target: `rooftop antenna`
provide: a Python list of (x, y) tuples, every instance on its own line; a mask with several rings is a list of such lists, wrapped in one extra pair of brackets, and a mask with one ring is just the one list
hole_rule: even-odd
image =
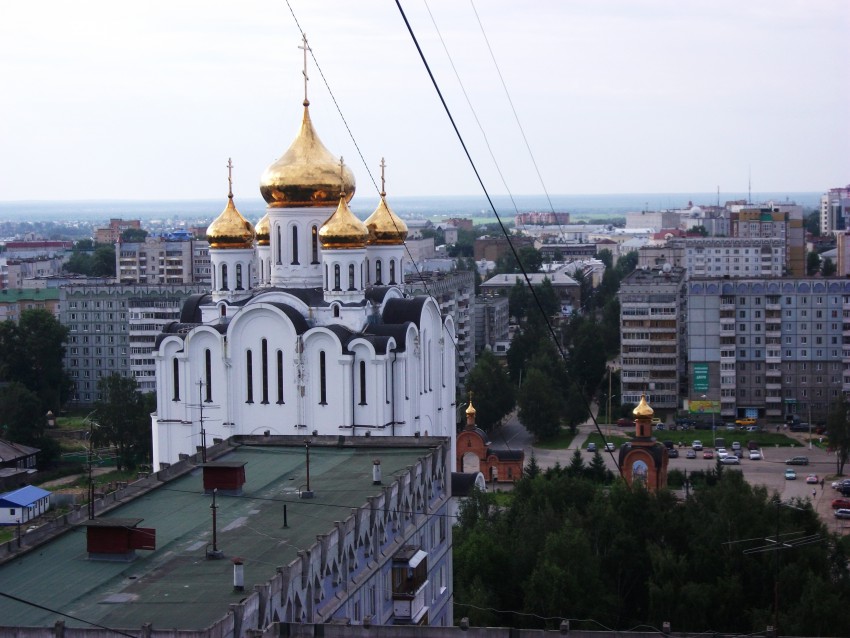
[(748, 195), (747, 202), (748, 204), (752, 204), (751, 190), (751, 167), (748, 167)]
[[(205, 403), (203, 395), (203, 388), (206, 387), (206, 383), (202, 380), (198, 380), (197, 384), (198, 388), (198, 404), (189, 404), (188, 408), (195, 408), (199, 409), (199, 420), (201, 440), (201, 449), (202, 463), (207, 463), (206, 444), (206, 432), (204, 424), (206, 420), (204, 415)], [(207, 401), (206, 409), (217, 409), (219, 406)]]
[(720, 187), (718, 184), (717, 189), (717, 197), (716, 204), (719, 209), (720, 201)]
[(210, 550), (208, 545), (206, 555), (208, 559), (219, 559), (223, 557), (223, 552), (217, 548), (217, 511), (218, 507), (216, 501), (217, 488), (214, 488), (212, 502), (210, 506), (212, 517), (212, 549)]

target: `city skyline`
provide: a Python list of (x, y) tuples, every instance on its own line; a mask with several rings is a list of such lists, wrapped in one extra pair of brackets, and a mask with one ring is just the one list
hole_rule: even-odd
[[(498, 77), (502, 75), (549, 194), (744, 191), (822, 191), (847, 183), (850, 168), (846, 150), (850, 129), (846, 111), (850, 90), (839, 78), (840, 60), (849, 58), (850, 6), (838, 0), (675, 3), (667, 0), (540, 2), (529, 7), (506, 2), (402, 4), (489, 193), (537, 194), (544, 192)], [(6, 89), (0, 127), (5, 152), (0, 157), (0, 201), (106, 199), (213, 199), (227, 194), (226, 158), (233, 157), (236, 197), (255, 198), (262, 169), (286, 151), (298, 128), (303, 97), (301, 36), (286, 3), (258, 0), (247, 5), (194, 1), (126, 6), (95, 0), (77, 6), (44, 0), (9, 6), (0, 29), (1, 79)], [(387, 195), (480, 195), (478, 185), (396, 7), (390, 3), (289, 2), (357, 142), (355, 147), (312, 60), (308, 62), (310, 113), (324, 144), (353, 168), (360, 196), (375, 200), (380, 184), (380, 158), (387, 157)], [(504, 187), (450, 65), (455, 65), (508, 185)], [(500, 67), (493, 67), (488, 43)], [(440, 35), (453, 59), (447, 60)]]

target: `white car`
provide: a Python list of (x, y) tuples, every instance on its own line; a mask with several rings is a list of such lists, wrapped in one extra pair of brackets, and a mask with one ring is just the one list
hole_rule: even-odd
[(616, 445), (612, 442), (607, 442), (605, 446), (607, 451), (611, 451), (612, 452), (616, 450)]
[(731, 454), (727, 454), (724, 456), (720, 457), (720, 462), (725, 465), (739, 465), (740, 461), (737, 456)]
[(722, 447), (720, 447), (716, 449), (715, 453), (717, 457), (718, 458), (722, 460), (723, 459), (729, 455), (726, 449)]
[(696, 451), (699, 451), (703, 449), (703, 446), (700, 440), (694, 440), (692, 443), (692, 449)]
[(749, 459), (752, 460), (761, 460), (762, 456), (760, 451), (756, 449), (757, 450), (751, 450), (749, 453)]

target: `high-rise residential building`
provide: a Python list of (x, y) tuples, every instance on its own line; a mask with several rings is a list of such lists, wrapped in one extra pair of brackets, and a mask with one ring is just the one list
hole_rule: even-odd
[(101, 244), (114, 244), (118, 242), (123, 232), (130, 229), (137, 230), (141, 230), (141, 224), (140, 220), (127, 220), (116, 218), (111, 218), (108, 226), (95, 229), (95, 242)]
[(686, 269), (687, 278), (698, 277), (735, 278), (761, 276), (782, 276), (790, 265), (787, 261), (786, 242), (780, 238), (769, 238), (710, 237), (706, 238), (671, 238), (664, 245), (644, 246), (639, 251), (639, 266), (660, 266), (666, 263)]
[(803, 278), (757, 278), (729, 281), (695, 277), (688, 283), (687, 314), (687, 360), (689, 384), (686, 395), (690, 400), (706, 399), (719, 402), (722, 417), (730, 419), (741, 417), (780, 419), (789, 414), (799, 414), (804, 419), (825, 420), (831, 405), (850, 389), (850, 349), (844, 345), (850, 324), (850, 281), (843, 279)]
[(480, 295), (475, 297), (475, 349), (477, 354), (487, 347), (501, 356), (505, 354), (509, 340), (509, 301), (507, 296), (486, 296)]
[(686, 278), (684, 269), (666, 264), (661, 267), (637, 269), (622, 280), (618, 296), (621, 308), (621, 403), (626, 404), (638, 404), (643, 394), (655, 410), (676, 410), (680, 402), (680, 380), (685, 370), (684, 320), (686, 315)]
[(153, 284), (175, 284), (210, 283), (208, 245), (205, 240), (196, 240), (187, 235), (179, 238), (169, 237), (147, 237), (144, 242), (119, 242), (116, 246), (116, 277), (119, 282), (126, 283)]
[(780, 204), (770, 202), (765, 204), (732, 206), (729, 216), (731, 225), (731, 236), (742, 238), (758, 238), (779, 239), (784, 240), (787, 265), (786, 274), (793, 277), (805, 277), (806, 257), (805, 232), (802, 206), (788, 203)]
[(404, 291), (410, 295), (428, 295), (436, 300), (443, 315), (452, 317), (455, 327), (457, 374), (457, 391), (463, 393), (466, 376), (475, 365), (475, 356), (476, 331), (475, 322), (475, 272), (455, 270), (450, 272), (429, 272), (423, 271), (405, 276)]
[(850, 228), (850, 185), (831, 189), (821, 197), (820, 216), (820, 230), (822, 235), (843, 233)]
[(74, 384), (71, 401), (81, 404), (91, 404), (100, 398), (97, 386), (100, 379), (115, 374), (135, 377), (144, 391), (152, 391), (155, 368), (151, 356), (154, 346), (155, 335), (167, 324), (179, 316), (178, 309), (186, 299), (203, 288), (198, 285), (152, 285), (93, 284), (89, 285), (67, 285), (60, 288), (60, 322), (69, 328), (64, 365)]

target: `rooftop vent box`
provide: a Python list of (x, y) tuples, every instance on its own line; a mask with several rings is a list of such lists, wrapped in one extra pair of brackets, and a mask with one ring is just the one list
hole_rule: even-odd
[(211, 494), (216, 488), (221, 494), (232, 495), (241, 495), (243, 486), (246, 481), (245, 461), (231, 462), (217, 461), (202, 464), (203, 472), (203, 485), (205, 494)]
[(84, 521), (81, 525), (87, 528), (87, 552), (90, 560), (99, 560), (125, 562), (130, 562), (136, 558), (135, 549), (154, 550), (156, 545), (156, 530), (152, 528), (140, 528), (136, 526), (144, 519), (138, 518), (98, 518)]

